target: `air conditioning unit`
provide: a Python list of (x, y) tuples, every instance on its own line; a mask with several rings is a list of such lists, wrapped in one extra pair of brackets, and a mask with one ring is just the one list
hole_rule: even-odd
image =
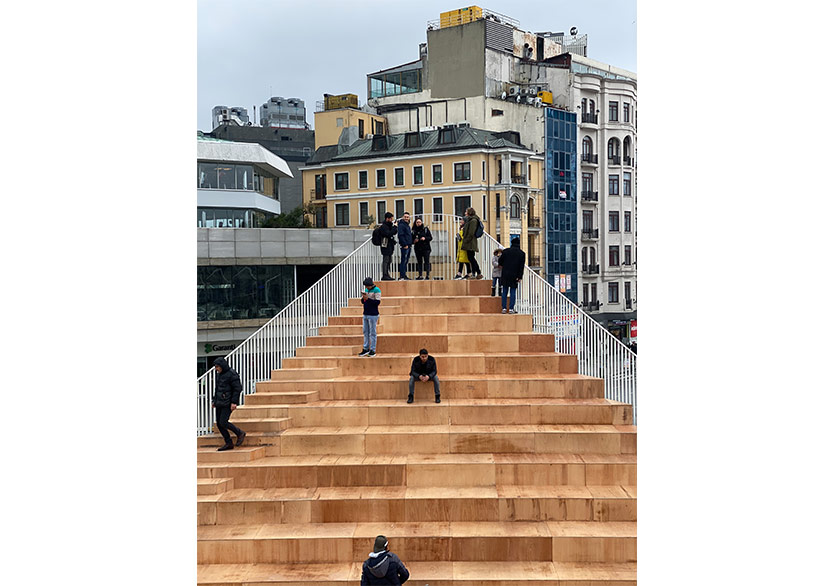
[(524, 99), (526, 99), (526, 103), (531, 106), (534, 102), (534, 98), (530, 96), (528, 96)]
[(514, 85), (509, 86), (508, 95), (510, 97), (515, 97), (521, 94), (520, 90), (521, 90), (520, 86)]
[(538, 97), (534, 99), (534, 103), (535, 107), (542, 107), (542, 103), (543, 103), (542, 99), (539, 97)]
[(464, 121), (460, 123), (459, 122), (458, 127), (463, 128), (469, 127), (471, 126), (469, 122), (468, 121)]
[(372, 134), (366, 134), (365, 137), (365, 139), (369, 139), (373, 138), (374, 135)]

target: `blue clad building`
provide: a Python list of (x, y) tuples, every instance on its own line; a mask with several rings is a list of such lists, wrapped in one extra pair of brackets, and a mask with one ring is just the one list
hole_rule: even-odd
[(576, 160), (577, 146), (577, 125), (576, 114), (553, 108), (545, 108), (545, 177), (546, 199), (545, 204), (546, 226), (546, 279), (566, 295), (572, 302), (577, 303), (579, 284), (577, 270), (577, 209), (578, 205)]

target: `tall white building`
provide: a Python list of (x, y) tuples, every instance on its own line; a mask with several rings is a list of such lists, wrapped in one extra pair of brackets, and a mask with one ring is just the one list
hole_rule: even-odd
[(306, 110), (304, 101), (298, 98), (286, 98), (280, 97), (272, 97), (260, 107), (260, 125), (264, 127), (294, 128), (309, 129), (309, 125), (306, 121)]

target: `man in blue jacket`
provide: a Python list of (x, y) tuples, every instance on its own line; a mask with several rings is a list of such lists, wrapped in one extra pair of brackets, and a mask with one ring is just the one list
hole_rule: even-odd
[(409, 572), (397, 555), (389, 551), (387, 538), (381, 534), (375, 538), (374, 550), (363, 564), (362, 571), (361, 586), (368, 586), (388, 584), (396, 585), (405, 583), (409, 578)]
[(399, 267), (400, 276), (398, 280), (410, 280), (406, 275), (407, 265), (412, 249), (412, 234), (410, 226), (410, 214), (406, 211), (398, 222), (397, 227), (397, 234), (401, 255), (401, 259)]
[(242, 390), (242, 385), (238, 373), (230, 367), (224, 358), (220, 357), (215, 359), (213, 363), (216, 373), (215, 391), (212, 400), (212, 405), (216, 410), (216, 420), (217, 426), (225, 441), (224, 446), (220, 447), (217, 451), (226, 451), (234, 448), (229, 432), (230, 428), (237, 436), (237, 441), (235, 445), (239, 446), (243, 443), (246, 433), (229, 421), (231, 414), (240, 403), (240, 394)]

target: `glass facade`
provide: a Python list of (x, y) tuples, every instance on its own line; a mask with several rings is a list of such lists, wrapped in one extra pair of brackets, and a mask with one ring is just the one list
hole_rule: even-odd
[(197, 321), (271, 318), (295, 298), (294, 267), (287, 265), (274, 266), (197, 266)]
[(546, 199), (545, 205), (546, 223), (546, 277), (549, 283), (560, 289), (563, 281), (565, 285), (564, 294), (576, 304), (578, 300), (577, 255), (577, 127), (576, 114), (552, 108), (545, 108)]
[(256, 228), (260, 227), (269, 219), (276, 216), (274, 214), (258, 210), (229, 208), (215, 208), (197, 208), (197, 227), (204, 228)]
[(199, 189), (212, 189), (256, 191), (271, 198), (278, 198), (278, 178), (252, 165), (246, 165), (218, 162), (198, 162), (197, 185)]
[(422, 72), (421, 65), (419, 64), (413, 69), (404, 71), (384, 73), (370, 76), (371, 88), (371, 98), (413, 93), (421, 91), (421, 76)]

